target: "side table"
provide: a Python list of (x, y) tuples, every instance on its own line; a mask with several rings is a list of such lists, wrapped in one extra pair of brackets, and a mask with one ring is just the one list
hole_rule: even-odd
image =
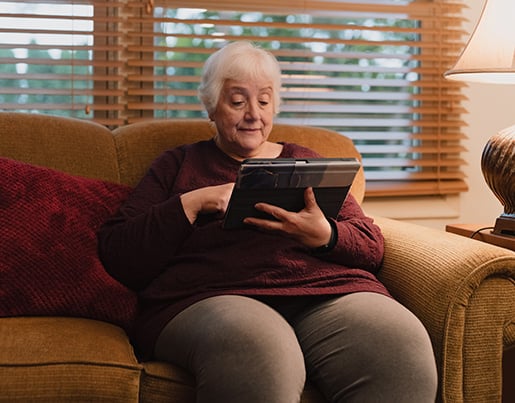
[(446, 231), (449, 232), (468, 237), (473, 237), (473, 239), (479, 240), (487, 243), (502, 247), (515, 251), (515, 237), (507, 235), (506, 236), (494, 234), (490, 231), (494, 228), (491, 226), (479, 224), (450, 224), (446, 226)]
[[(493, 226), (478, 224), (451, 224), (446, 226), (446, 231), (478, 240), (515, 251), (515, 237), (511, 236), (502, 236), (491, 233)], [(515, 386), (512, 379), (515, 379), (515, 346), (503, 352), (503, 382), (502, 403), (515, 402)]]

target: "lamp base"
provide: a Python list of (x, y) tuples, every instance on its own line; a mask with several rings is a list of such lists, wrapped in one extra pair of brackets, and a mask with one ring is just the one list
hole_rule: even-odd
[(501, 214), (496, 220), (495, 226), (492, 234), (507, 236), (505, 235), (511, 236), (515, 236), (515, 214)]

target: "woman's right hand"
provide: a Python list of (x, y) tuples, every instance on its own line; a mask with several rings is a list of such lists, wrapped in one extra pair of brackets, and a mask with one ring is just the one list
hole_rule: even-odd
[(208, 213), (218, 213), (221, 217), (225, 214), (228, 204), (234, 185), (234, 183), (228, 183), (222, 185), (212, 186), (196, 189), (186, 193), (183, 193), (180, 198), (185, 214), (192, 225), (195, 222), (199, 214)]

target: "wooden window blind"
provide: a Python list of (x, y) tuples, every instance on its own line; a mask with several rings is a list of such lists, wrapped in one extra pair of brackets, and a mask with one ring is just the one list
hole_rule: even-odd
[(121, 21), (116, 15), (121, 2), (108, 0), (102, 1), (77, 0), (73, 1), (51, 0), (24, 0), (20, 1), (5, 1), (0, 3), (0, 104), (1, 110), (10, 110), (45, 113), (91, 119), (110, 125), (123, 124), (124, 105), (118, 101), (125, 94), (124, 60), (119, 57), (123, 52), (123, 40), (116, 30)]
[(463, 0), (261, 0), (217, 0), (80, 0), (76, 1), (30, 0), (4, 3), (11, 7), (0, 11), (0, 80), (3, 89), (0, 99), (3, 110), (25, 110), (64, 114), (93, 119), (112, 127), (151, 118), (205, 117), (197, 96), (199, 76), (205, 58), (229, 40), (248, 39), (271, 51), (280, 61), (283, 73), (282, 108), (275, 122), (301, 124), (331, 128), (352, 138), (362, 155), (367, 179), (367, 196), (383, 196), (453, 194), (467, 190), (461, 166), (463, 114), (461, 84), (443, 79), (443, 72), (452, 66), (463, 45), (462, 16)]

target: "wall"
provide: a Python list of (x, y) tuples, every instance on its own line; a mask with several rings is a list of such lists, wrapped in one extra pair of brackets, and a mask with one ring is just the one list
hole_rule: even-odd
[[(372, 215), (380, 215), (408, 221), (435, 228), (444, 229), (446, 224), (453, 223), (473, 223), (494, 225), (496, 219), (503, 211), (501, 204), (491, 192), (483, 178), (480, 166), (481, 154), (485, 144), (489, 137), (498, 131), (515, 124), (515, 85), (502, 85), (474, 84), (470, 83), (464, 90), (465, 96), (469, 99), (463, 104), (469, 113), (464, 116), (467, 125), (464, 134), (468, 137), (463, 143), (467, 150), (462, 156), (467, 162), (465, 169), (469, 191), (455, 197), (441, 198), (437, 197), (421, 200), (404, 200), (400, 199), (386, 205), (382, 202), (366, 201), (363, 205), (365, 212)], [(471, 33), (481, 13), (483, 6), (483, 0), (475, 0), (467, 3), (469, 8), (465, 11), (468, 22), (464, 28)]]

